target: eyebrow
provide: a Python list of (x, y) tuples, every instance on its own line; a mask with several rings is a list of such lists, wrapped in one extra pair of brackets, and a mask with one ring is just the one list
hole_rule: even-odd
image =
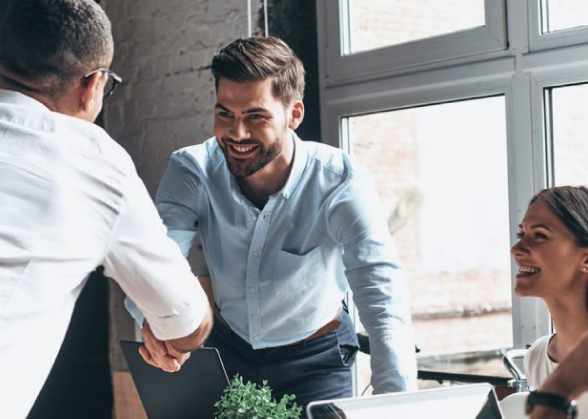
[[(261, 112), (265, 112), (265, 113), (269, 112), (266, 108), (260, 107), (256, 107), (248, 109), (243, 113), (247, 114)], [(216, 103), (214, 108), (218, 108), (230, 113), (234, 113), (232, 111), (221, 104), (220, 103)]]
[(215, 108), (219, 108), (228, 112), (233, 113), (230, 110), (221, 104), (220, 103), (216, 103), (215, 106)]
[(250, 109), (249, 109), (244, 112), (245, 113), (247, 114), (250, 113), (264, 112), (268, 112), (269, 111), (265, 108), (261, 107), (255, 107)]
[[(548, 226), (549, 225), (538, 223), (540, 224), (535, 224), (530, 226), (531, 229), (538, 228), (543, 228), (547, 230), (552, 231), (553, 229)], [(524, 225), (520, 224), (518, 226), (519, 229), (522, 229)]]

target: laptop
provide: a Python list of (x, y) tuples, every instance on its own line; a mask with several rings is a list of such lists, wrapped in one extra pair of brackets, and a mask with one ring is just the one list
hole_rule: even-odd
[(168, 373), (151, 366), (144, 361), (138, 351), (142, 342), (120, 341), (121, 347), (140, 398), (149, 419), (214, 419), (216, 410), (214, 404), (221, 399), (225, 388), (229, 386), (229, 381), (217, 349), (213, 348), (201, 348), (194, 352), (178, 372)]
[(494, 390), (489, 383), (438, 388), (411, 392), (396, 393), (336, 400), (311, 402), (307, 407), (308, 419), (346, 419), (403, 418), (468, 419), (499, 419), (503, 418)]

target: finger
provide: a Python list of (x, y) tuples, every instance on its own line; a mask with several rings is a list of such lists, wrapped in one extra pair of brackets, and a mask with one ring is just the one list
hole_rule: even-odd
[(142, 333), (145, 345), (153, 357), (163, 357), (168, 354), (167, 348), (163, 342), (156, 338), (151, 330), (150, 326), (146, 323), (142, 330)]
[(147, 349), (143, 346), (139, 347), (139, 352), (144, 361), (148, 364), (154, 367), (159, 368), (161, 367), (154, 361), (154, 360)]
[(152, 366), (163, 370), (167, 372), (174, 372), (179, 370), (180, 366), (178, 362), (174, 358), (169, 356), (159, 357), (154, 357), (144, 345), (139, 348), (139, 352), (145, 362)]
[(182, 365), (190, 356), (190, 352), (181, 352), (175, 349), (173, 345), (168, 342), (165, 342), (166, 348), (167, 351), (169, 355), (173, 357), (177, 360), (179, 365)]
[(173, 364), (177, 367), (178, 371), (182, 365), (189, 359), (190, 355), (190, 353), (175, 353), (177, 354), (173, 354), (167, 355), (176, 362)]
[(167, 372), (174, 372), (179, 371), (180, 367), (181, 367), (177, 360), (174, 358), (168, 355), (158, 360), (161, 369)]
[(175, 372), (180, 369), (180, 365), (175, 358), (170, 356), (158, 357), (153, 357), (145, 346), (141, 346), (139, 349), (140, 354), (146, 363), (156, 368), (161, 369), (166, 372)]

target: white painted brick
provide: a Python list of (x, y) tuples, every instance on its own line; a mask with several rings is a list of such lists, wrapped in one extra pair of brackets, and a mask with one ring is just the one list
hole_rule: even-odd
[(215, 101), (214, 85), (210, 70), (202, 68), (210, 65), (213, 56), (219, 48), (236, 38), (247, 36), (248, 18), (247, 2), (243, 0), (135, 0), (103, 0), (102, 4), (112, 21), (115, 41), (115, 57), (112, 68), (124, 78), (126, 84), (105, 102), (105, 129), (127, 149), (136, 163), (139, 173), (152, 194), (155, 190), (172, 151), (185, 146), (201, 142), (213, 135), (213, 108)]

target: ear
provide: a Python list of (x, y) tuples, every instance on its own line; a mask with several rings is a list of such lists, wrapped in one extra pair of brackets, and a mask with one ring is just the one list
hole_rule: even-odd
[(290, 119), (288, 124), (288, 128), (295, 130), (302, 122), (304, 118), (305, 109), (302, 101), (296, 99), (290, 106)]
[(80, 88), (80, 100), (79, 104), (81, 113), (86, 113), (91, 112), (95, 107), (96, 103), (99, 99), (98, 95), (100, 91), (103, 76), (105, 75), (101, 72), (96, 72), (89, 77), (82, 80)]
[(588, 274), (588, 251), (586, 251), (583, 256), (581, 265), (580, 266), (580, 271), (585, 274)]

